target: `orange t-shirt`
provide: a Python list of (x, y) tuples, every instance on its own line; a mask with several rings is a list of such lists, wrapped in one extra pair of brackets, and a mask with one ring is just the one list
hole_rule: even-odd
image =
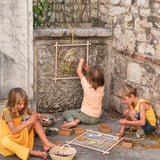
[(91, 86), (87, 81), (85, 77), (84, 76), (81, 80), (81, 82), (83, 89), (83, 99), (81, 107), (81, 111), (86, 114), (93, 117), (98, 117), (96, 118), (100, 117), (100, 116), (102, 112), (102, 101), (104, 94), (104, 85), (102, 88), (101, 86), (96, 89), (96, 90), (93, 88)]

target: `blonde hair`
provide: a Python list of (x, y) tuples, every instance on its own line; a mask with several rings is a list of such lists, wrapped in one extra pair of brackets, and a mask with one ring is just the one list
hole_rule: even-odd
[[(26, 114), (28, 105), (28, 97), (26, 93), (23, 89), (19, 88), (12, 88), (9, 93), (8, 95), (8, 99), (7, 106), (5, 106), (10, 108), (10, 111), (13, 117), (15, 116), (15, 117), (19, 116), (19, 114), (23, 115)], [(20, 101), (20, 100), (24, 100), (25, 102), (25, 104), (23, 109), (20, 114), (18, 111), (17, 106)]]
[(126, 85), (122, 85), (119, 91), (118, 95), (121, 97), (126, 97), (124, 96), (130, 97), (132, 93), (136, 98), (137, 94), (137, 89), (128, 84), (124, 84)]
[(103, 70), (99, 67), (97, 66), (92, 66), (94, 67), (90, 67), (86, 75), (86, 78), (88, 82), (92, 87), (93, 88), (96, 90), (99, 86), (104, 86), (104, 82), (105, 83)]

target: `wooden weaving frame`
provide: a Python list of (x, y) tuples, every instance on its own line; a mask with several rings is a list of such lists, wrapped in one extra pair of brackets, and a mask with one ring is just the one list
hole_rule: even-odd
[[(121, 142), (122, 139), (119, 139), (115, 136), (108, 134), (106, 134), (99, 132), (91, 130), (85, 130), (87, 131), (70, 141), (65, 142), (70, 145), (71, 143), (71, 145), (75, 145), (81, 147), (93, 150), (98, 151), (103, 153), (103, 155), (105, 154), (109, 154), (109, 151), (112, 149)], [(101, 135), (103, 136), (103, 140), (101, 141), (97, 140), (99, 139), (90, 138), (87, 136), (90, 136), (86, 134), (95, 134), (98, 138), (98, 135), (102, 134)], [(95, 145), (99, 145), (99, 148), (93, 145), (90, 144), (86, 145), (88, 144), (84, 144), (89, 142), (90, 141), (95, 141), (98, 143)], [(107, 144), (107, 140), (109, 137), (112, 141), (113, 138), (113, 142), (110, 144), (108, 143), (109, 144), (108, 147), (105, 147), (106, 143)], [(81, 137), (86, 137), (88, 138), (88, 141), (86, 139), (85, 142), (82, 141), (84, 140), (80, 141), (77, 141), (79, 140), (77, 139)]]
[(57, 63), (58, 59), (57, 61), (58, 52), (57, 54), (58, 50), (58, 47), (68, 47), (72, 46), (70, 47), (77, 46), (87, 46), (87, 54), (86, 58), (87, 58), (86, 62), (88, 65), (88, 61), (89, 49), (89, 45), (91, 45), (91, 42), (90, 44), (88, 40), (87, 43), (81, 44), (58, 44), (57, 41), (55, 45), (52, 46), (56, 47), (56, 55), (55, 70), (55, 77), (52, 79), (56, 81), (55, 82), (58, 80), (63, 79), (77, 79), (80, 77), (65, 77), (63, 78), (57, 77)]

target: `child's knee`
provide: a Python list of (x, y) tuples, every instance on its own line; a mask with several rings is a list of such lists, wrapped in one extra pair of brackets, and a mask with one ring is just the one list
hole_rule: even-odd
[(63, 117), (65, 117), (65, 116), (68, 112), (69, 111), (64, 111), (63, 113)]
[(1, 142), (1, 146), (5, 148), (7, 147), (10, 141), (9, 139), (5, 137), (6, 138), (3, 138)]
[(130, 109), (128, 108), (126, 109), (125, 109), (123, 113), (125, 115), (123, 116), (128, 116)]

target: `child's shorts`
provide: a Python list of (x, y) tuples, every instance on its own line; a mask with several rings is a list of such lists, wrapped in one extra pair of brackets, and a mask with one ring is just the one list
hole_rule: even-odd
[[(146, 122), (144, 126), (142, 126), (142, 127), (145, 133), (146, 131), (146, 133), (151, 131), (154, 129), (155, 129), (155, 127), (151, 125), (147, 119), (146, 118)], [(136, 114), (136, 117), (139, 121), (140, 119), (140, 113), (138, 111)]]

